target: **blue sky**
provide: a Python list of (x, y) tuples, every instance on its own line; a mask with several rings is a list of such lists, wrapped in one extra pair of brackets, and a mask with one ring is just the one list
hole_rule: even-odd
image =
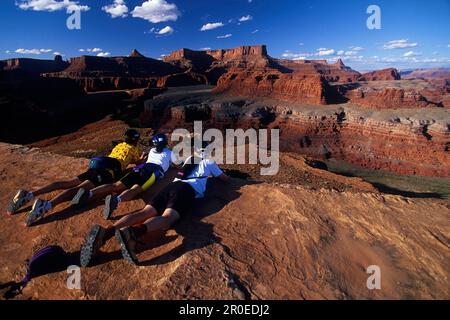
[[(332, 62), (341, 57), (346, 64), (358, 70), (380, 69), (393, 66), (402, 69), (409, 68), (450, 66), (450, 0), (367, 1), (363, 0), (334, 1), (330, 0), (209, 0), (49, 0), (1, 0), (0, 8), (0, 60), (15, 57), (29, 57), (43, 59), (52, 58), (55, 52), (62, 53), (65, 59), (84, 54), (109, 56), (126, 55), (135, 47), (144, 55), (156, 58), (182, 47), (194, 49), (211, 48), (230, 48), (242, 45), (266, 44), (270, 55), (277, 58), (302, 59), (326, 59)], [(370, 4), (378, 5), (381, 10), (381, 30), (369, 30), (365, 24), (369, 14), (365, 13)], [(81, 8), (81, 30), (70, 30), (66, 27), (67, 7)]]

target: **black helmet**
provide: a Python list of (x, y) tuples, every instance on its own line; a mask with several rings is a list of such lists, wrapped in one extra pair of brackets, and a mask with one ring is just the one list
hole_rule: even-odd
[(137, 130), (133, 129), (128, 129), (125, 133), (125, 142), (131, 144), (136, 144), (138, 141), (140, 137), (140, 133)]
[(164, 148), (168, 145), (168, 139), (166, 135), (164, 134), (157, 134), (152, 137), (151, 142), (152, 146), (155, 147), (157, 152), (162, 152)]

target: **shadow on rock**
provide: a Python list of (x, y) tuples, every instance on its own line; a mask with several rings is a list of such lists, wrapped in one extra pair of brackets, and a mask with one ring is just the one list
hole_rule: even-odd
[(212, 243), (217, 242), (217, 239), (213, 232), (214, 226), (201, 220), (218, 212), (230, 202), (240, 197), (239, 189), (250, 182), (239, 179), (232, 179), (229, 183), (225, 183), (215, 180), (209, 181), (206, 196), (202, 199), (197, 199), (194, 208), (190, 214), (180, 220), (174, 227), (178, 236), (164, 236), (156, 240), (149, 241), (149, 245), (139, 250), (141, 252), (163, 245), (175, 240), (180, 236), (183, 238), (182, 243), (175, 248), (159, 256), (146, 261), (143, 261), (139, 264), (144, 266), (165, 264), (173, 261), (190, 251), (202, 248)]
[(98, 199), (89, 204), (85, 205), (72, 205), (59, 211), (52, 213), (35, 222), (32, 226), (36, 226), (45, 224), (57, 221), (68, 219), (76, 215), (81, 214), (85, 212), (93, 209), (103, 204), (105, 200), (101, 199)]
[(385, 185), (381, 183), (371, 183), (373, 186), (381, 192), (394, 195), (399, 195), (404, 197), (415, 198), (433, 198), (442, 199), (444, 198), (441, 194), (433, 192), (418, 192), (403, 190), (395, 188)]

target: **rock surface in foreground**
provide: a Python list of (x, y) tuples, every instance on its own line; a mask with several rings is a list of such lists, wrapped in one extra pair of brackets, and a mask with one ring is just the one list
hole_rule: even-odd
[[(194, 215), (186, 218), (160, 240), (149, 239), (149, 247), (138, 256), (144, 263), (139, 267), (131, 266), (121, 259), (115, 241), (108, 242), (104, 253), (96, 266), (82, 270), (82, 290), (67, 290), (66, 285), (67, 274), (63, 272), (40, 277), (32, 281), (18, 298), (23, 299), (250, 299), (344, 299), (367, 298), (449, 298), (449, 208), (430, 200), (414, 200), (397, 196), (387, 196), (370, 192), (336, 192), (325, 190), (311, 190), (290, 185), (248, 184), (235, 179), (230, 186), (215, 182), (207, 199), (197, 204)], [(92, 208), (81, 214), (62, 208), (60, 215), (50, 215), (34, 228), (22, 229), (23, 213), (10, 217), (2, 216), (0, 255), (2, 262), (0, 278), (2, 283), (21, 278), (23, 270), (19, 267), (32, 251), (47, 244), (58, 244), (71, 253), (78, 251), (85, 235), (93, 223), (102, 223), (101, 207)], [(85, 168), (87, 160), (60, 156), (18, 146), (0, 144), (0, 168), (2, 175), (0, 205), (4, 207), (17, 188), (26, 185), (40, 186), (57, 178), (67, 178)], [(374, 264), (380, 266), (382, 274), (381, 289), (371, 291), (366, 288), (367, 267)], [(138, 208), (144, 203), (141, 199), (121, 207), (116, 216)]]

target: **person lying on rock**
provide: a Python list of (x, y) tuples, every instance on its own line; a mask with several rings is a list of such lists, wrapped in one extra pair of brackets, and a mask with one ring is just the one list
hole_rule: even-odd
[(99, 250), (107, 241), (115, 236), (120, 244), (123, 257), (132, 264), (137, 265), (139, 262), (136, 256), (136, 244), (140, 243), (138, 239), (147, 234), (168, 230), (171, 226), (192, 209), (195, 198), (203, 198), (206, 190), (208, 176), (216, 177), (223, 181), (227, 182), (230, 178), (222, 172), (222, 171), (213, 160), (196, 157), (187, 158), (178, 177), (164, 188), (142, 209), (136, 212), (123, 217), (112, 225), (106, 228), (99, 225), (94, 225), (86, 237), (80, 253), (80, 260), (81, 266), (85, 267), (89, 265)]
[(37, 198), (34, 203), (31, 210), (27, 215), (25, 225), (29, 226), (41, 218), (58, 204), (68, 201), (73, 198), (80, 188), (89, 190), (97, 186), (116, 181), (122, 177), (122, 173), (130, 163), (139, 164), (145, 159), (143, 153), (142, 156), (137, 146), (140, 136), (139, 132), (133, 129), (128, 129), (125, 133), (125, 141), (115, 146), (110, 154), (105, 157), (96, 157), (91, 160), (87, 171), (70, 180), (54, 182), (42, 188), (30, 192), (22, 189), (18, 191), (14, 198), (10, 202), (7, 209), (7, 214), (12, 214), (18, 211), (18, 209), (36, 197), (57, 190), (66, 190), (49, 201)]
[[(164, 134), (156, 134), (150, 141), (153, 147), (150, 151), (146, 163), (136, 166), (133, 170), (118, 181), (114, 183), (102, 185), (91, 190), (85, 188), (81, 188), (72, 200), (72, 204), (86, 204), (92, 199), (101, 197), (107, 195), (104, 208), (103, 215), (105, 219), (109, 219), (113, 211), (117, 208), (120, 203), (133, 200), (143, 192), (147, 191), (156, 181), (162, 179), (172, 163), (177, 162), (171, 150), (167, 148), (168, 142), (168, 137)], [(111, 195), (114, 193), (120, 195)]]

